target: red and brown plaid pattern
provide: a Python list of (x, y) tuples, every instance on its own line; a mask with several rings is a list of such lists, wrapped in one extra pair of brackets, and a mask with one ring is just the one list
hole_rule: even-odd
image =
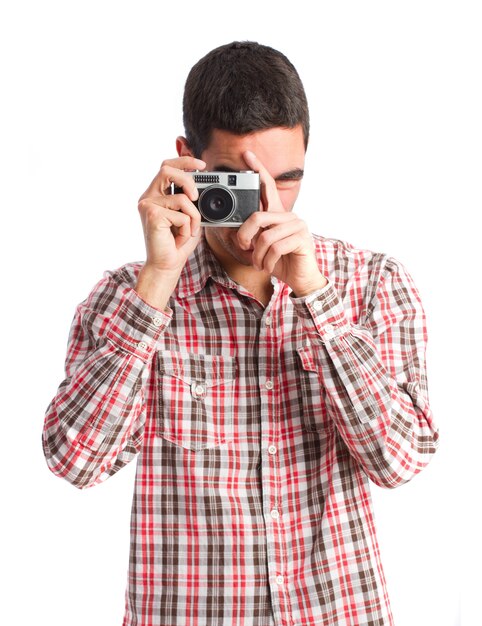
[(274, 295), (266, 308), (225, 274), (203, 239), (186, 265), (165, 313), (144, 303), (133, 290), (141, 264), (130, 264), (107, 274), (77, 310), (70, 334), (65, 379), (48, 409), (42, 441), (50, 470), (82, 489), (107, 479), (139, 454), (132, 512), (132, 535), (124, 626), (379, 626), (393, 623), (379, 553), (370, 497), (369, 481), (392, 488), (409, 480), (427, 464), (437, 446), (438, 434), (429, 409), (425, 368), (426, 331), (424, 314), (416, 288), (401, 263), (384, 255), (356, 249), (346, 243), (314, 236), (320, 269), (329, 280), (327, 287), (304, 298), (294, 298), (288, 286), (274, 279)]

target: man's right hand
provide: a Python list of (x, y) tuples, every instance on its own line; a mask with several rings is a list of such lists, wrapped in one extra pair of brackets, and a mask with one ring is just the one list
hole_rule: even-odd
[[(176, 285), (187, 259), (199, 243), (201, 232), (201, 218), (199, 212), (193, 203), (199, 196), (193, 178), (186, 171), (201, 170), (206, 167), (206, 162), (187, 156), (164, 161), (158, 173), (139, 200), (138, 207), (143, 227), (146, 246), (146, 261), (140, 273), (135, 290), (146, 302), (159, 309), (164, 309)], [(170, 194), (171, 183), (184, 189), (182, 194)]]

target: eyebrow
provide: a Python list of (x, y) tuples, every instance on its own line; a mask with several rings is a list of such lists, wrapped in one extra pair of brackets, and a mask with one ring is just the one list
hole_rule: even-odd
[[(304, 170), (300, 168), (295, 168), (281, 174), (275, 178), (276, 181), (291, 180), (301, 180), (304, 174)], [(238, 172), (240, 171), (225, 165), (216, 165), (213, 171), (230, 172)]]

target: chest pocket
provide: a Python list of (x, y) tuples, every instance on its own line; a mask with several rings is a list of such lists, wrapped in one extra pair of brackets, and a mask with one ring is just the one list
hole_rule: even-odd
[(196, 451), (215, 447), (231, 439), (233, 434), (234, 392), (236, 373), (236, 361), (234, 357), (165, 351), (158, 351), (159, 391), (158, 432), (161, 437), (183, 448)]
[(297, 348), (300, 366), (300, 386), (302, 394), (303, 414), (303, 419), (306, 430), (317, 432), (324, 434), (328, 434), (334, 430), (334, 424), (332, 419), (327, 410), (326, 391), (320, 380), (317, 367), (310, 347)]

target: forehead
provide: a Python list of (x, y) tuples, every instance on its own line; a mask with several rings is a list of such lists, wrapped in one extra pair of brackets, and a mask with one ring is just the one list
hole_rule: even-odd
[(305, 152), (303, 131), (301, 125), (294, 128), (275, 128), (254, 132), (247, 135), (236, 135), (227, 131), (217, 129), (213, 130), (210, 144), (203, 153), (201, 158), (207, 162), (209, 168), (224, 165), (237, 169), (246, 169), (246, 164), (242, 155), (247, 150), (254, 152), (274, 178), (286, 171), (296, 168), (303, 168)]

